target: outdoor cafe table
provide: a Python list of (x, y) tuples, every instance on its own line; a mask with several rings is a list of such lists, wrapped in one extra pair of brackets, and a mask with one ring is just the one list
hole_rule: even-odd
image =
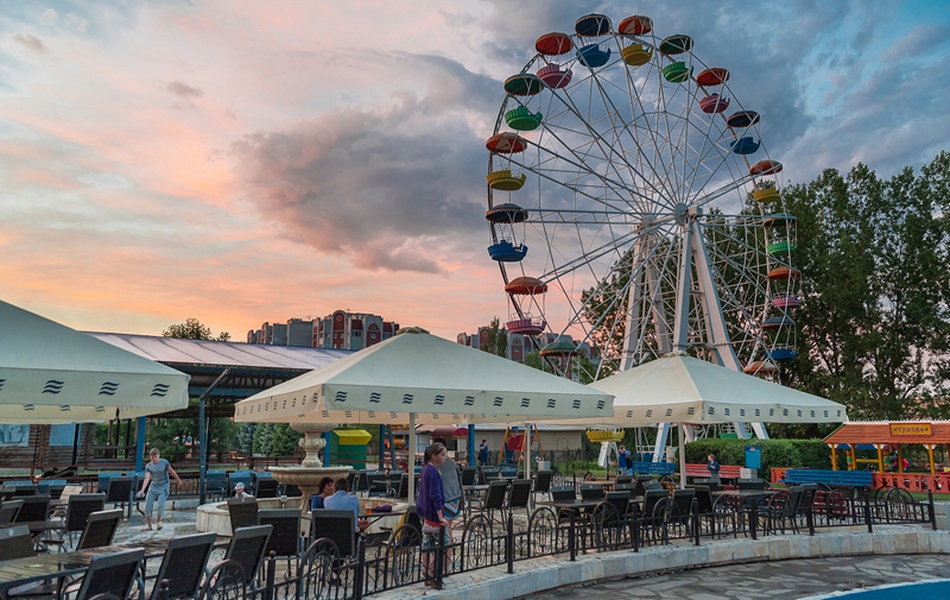
[(106, 546), (91, 549), (61, 553), (47, 554), (43, 553), (32, 556), (4, 561), (0, 561), (0, 598), (5, 597), (7, 589), (25, 584), (83, 574), (88, 567), (91, 560), (96, 557), (135, 548), (145, 548), (147, 558), (162, 556), (169, 539), (157, 539), (137, 543)]

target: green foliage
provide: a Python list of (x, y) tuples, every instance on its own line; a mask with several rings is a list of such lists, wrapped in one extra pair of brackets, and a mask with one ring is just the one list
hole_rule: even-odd
[(253, 433), (252, 447), (253, 453), (268, 457), (290, 456), (294, 454), (299, 440), (304, 435), (294, 430), (286, 423), (260, 423)]
[(493, 317), (488, 330), (488, 335), (486, 345), (482, 350), (501, 357), (507, 357), (507, 349), (508, 333), (506, 329), (502, 328), (498, 317)]
[(244, 454), (251, 454), (253, 451), (253, 441), (255, 432), (258, 426), (258, 423), (242, 423), (238, 431), (237, 438), (237, 447), (238, 451)]
[(759, 476), (768, 479), (772, 468), (781, 467), (803, 467), (817, 469), (830, 469), (830, 450), (821, 439), (800, 440), (778, 439), (714, 439), (710, 438), (693, 442), (687, 444), (685, 450), (687, 462), (704, 464), (709, 453), (716, 454), (718, 462), (724, 465), (745, 465), (745, 446), (755, 446), (760, 448), (762, 465)]
[(162, 334), (165, 337), (169, 337), (185, 339), (229, 341), (231, 335), (227, 332), (222, 332), (216, 337), (214, 337), (210, 328), (204, 325), (197, 318), (187, 318), (184, 323), (170, 325)]

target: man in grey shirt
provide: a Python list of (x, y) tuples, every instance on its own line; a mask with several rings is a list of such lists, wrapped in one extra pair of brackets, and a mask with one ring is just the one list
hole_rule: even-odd
[[(142, 530), (147, 531), (152, 529), (152, 520), (153, 504), (157, 502), (157, 510), (156, 529), (162, 530), (162, 521), (166, 499), (170, 492), (170, 475), (174, 477), (180, 488), (182, 484), (181, 480), (168, 461), (160, 457), (160, 452), (158, 448), (152, 448), (149, 453), (150, 461), (145, 466), (146, 474), (137, 497), (146, 497), (145, 515), (146, 527)], [(145, 491), (148, 487), (147, 497)]]

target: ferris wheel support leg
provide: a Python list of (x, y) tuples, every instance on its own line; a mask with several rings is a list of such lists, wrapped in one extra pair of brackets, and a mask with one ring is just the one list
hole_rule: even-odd
[(659, 462), (665, 451), (670, 430), (672, 424), (668, 423), (661, 423), (657, 425), (657, 435), (653, 451), (652, 462)]
[(768, 433), (763, 423), (744, 423), (737, 422), (733, 423), (738, 439), (749, 439), (751, 436), (749, 429), (750, 426), (752, 430), (757, 438), (762, 439), (768, 439), (769, 437)]

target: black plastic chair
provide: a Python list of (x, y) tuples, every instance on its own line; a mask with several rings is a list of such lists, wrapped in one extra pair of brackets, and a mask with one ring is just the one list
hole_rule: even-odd
[(205, 488), (206, 494), (211, 500), (219, 498), (222, 499), (228, 497), (228, 484), (226, 471), (222, 470), (208, 470), (206, 473), (206, 479)]
[(105, 501), (112, 504), (113, 508), (125, 508), (133, 502), (134, 488), (135, 483), (133, 477), (113, 477), (109, 479), (108, 490), (105, 496)]
[(28, 525), (23, 524), (6, 527), (0, 528), (0, 561), (29, 557), (34, 555), (34, 545)]
[(553, 471), (549, 470), (542, 470), (537, 472), (537, 474), (534, 480), (534, 485), (533, 494), (550, 494), (553, 478)]
[(507, 515), (513, 514), (515, 510), (524, 510), (527, 517), (529, 501), (532, 493), (532, 484), (531, 480), (525, 479), (518, 479), (512, 481), (508, 489), (508, 495), (507, 502), (505, 507)]
[(247, 592), (247, 577), (240, 563), (234, 560), (225, 560), (212, 569), (202, 587), (197, 600), (244, 600)]
[(273, 551), (279, 557), (298, 557), (301, 549), (301, 537), (300, 533), (301, 515), (300, 511), (296, 509), (263, 509), (258, 511), (258, 524), (263, 525), (271, 525), (273, 529), (265, 551), (267, 555)]
[(258, 498), (274, 498), (278, 497), (279, 482), (271, 477), (257, 477), (254, 490), (254, 496)]
[(216, 539), (216, 534), (211, 532), (172, 538), (167, 546), (150, 594), (150, 600), (158, 600), (162, 596), (161, 581), (168, 581), (166, 600), (174, 600), (180, 598), (194, 598), (199, 591), (208, 561)]
[(615, 485), (628, 484), (633, 483), (633, 475), (618, 475), (615, 481)]
[(95, 557), (91, 559), (89, 566), (78, 588), (75, 600), (88, 600), (98, 596), (125, 599), (129, 597), (132, 587), (136, 582), (140, 566), (144, 559), (144, 549), (134, 549), (126, 551)]
[(621, 517), (625, 516), (628, 511), (631, 497), (630, 493), (628, 491), (620, 490), (616, 490), (605, 493), (605, 502), (613, 505), (616, 510), (617, 514)]
[(273, 530), (272, 525), (259, 525), (248, 527), (239, 527), (233, 531), (232, 537), (225, 554), (225, 560), (233, 560), (241, 566), (245, 579), (244, 583), (253, 587), (256, 576), (264, 557), (269, 538)]
[(23, 504), (22, 500), (4, 500), (0, 506), (0, 526), (8, 525), (15, 522), (18, 513)]
[(236, 497), (228, 499), (228, 509), (232, 531), (238, 528), (254, 526), (258, 524), (258, 503), (255, 498)]
[(503, 518), (508, 487), (508, 482), (503, 480), (496, 480), (490, 482), (485, 496), (485, 500), (481, 508), (482, 512), (486, 512), (490, 522), (494, 517), (495, 511), (499, 511), (499, 513)]
[(102, 494), (78, 494), (70, 496), (67, 502), (67, 509), (64, 521), (65, 531), (71, 543), (74, 534), (83, 531), (91, 514), (103, 510), (106, 502), (106, 495)]
[(559, 502), (572, 501), (576, 500), (576, 491), (574, 487), (565, 485), (566, 486), (558, 486), (552, 487), (550, 491), (551, 499)]
[(337, 510), (324, 509), (312, 511), (311, 516), (311, 543), (321, 538), (328, 538), (335, 543), (341, 556), (345, 557), (355, 555), (356, 549), (356, 523), (355, 514), (350, 510)]
[(745, 490), (762, 491), (767, 489), (765, 480), (761, 479), (739, 479), (737, 482), (737, 486), (740, 491)]
[(476, 484), (477, 474), (477, 467), (463, 467), (461, 471), (461, 480), (463, 486), (470, 486)]
[(15, 518), (14, 523), (20, 523), (46, 521), (49, 513), (50, 495), (32, 495), (28, 496), (17, 497), (23, 503)]
[(603, 486), (597, 485), (580, 485), (580, 495), (583, 500), (604, 500), (605, 494)]
[(83, 550), (111, 545), (122, 516), (122, 509), (112, 509), (112, 510), (92, 512), (89, 516), (76, 547), (77, 550)]

